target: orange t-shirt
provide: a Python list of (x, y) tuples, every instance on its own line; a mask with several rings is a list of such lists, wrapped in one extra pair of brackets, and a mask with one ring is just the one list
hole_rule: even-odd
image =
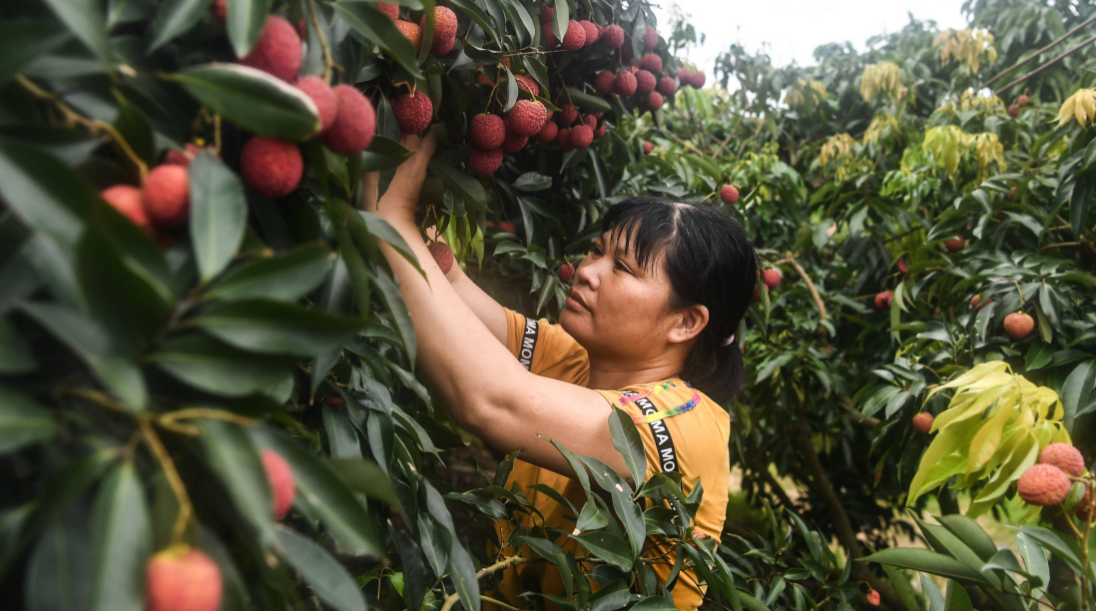
[[(730, 472), (728, 444), (730, 432), (729, 414), (713, 401), (677, 377), (615, 390), (598, 390), (609, 403), (634, 415), (674, 408), (691, 401), (697, 402), (692, 410), (649, 424), (635, 424), (644, 444), (649, 476), (665, 470), (683, 474), (682, 489), (687, 496), (700, 480), (705, 492), (692, 527), (719, 541), (725, 519)], [(508, 309), (508, 348), (531, 373), (585, 386), (589, 379), (589, 362), (586, 351), (557, 324), (531, 320)], [(580, 509), (586, 501), (586, 495), (578, 481), (518, 459), (506, 485), (520, 484), (526, 497), (544, 516), (544, 526), (572, 531), (577, 519), (568, 508), (544, 493), (526, 487), (539, 483), (551, 487)], [(550, 563), (538, 562), (508, 568), (495, 591), (517, 607), (526, 605), (518, 595), (530, 589), (522, 583), (536, 582), (543, 594), (566, 596), (559, 572)], [(695, 572), (681, 571), (672, 592), (676, 609), (693, 611), (700, 606), (707, 586), (698, 584)], [(585, 553), (574, 539), (562, 535), (555, 543), (577, 557)], [(676, 555), (670, 554), (668, 563), (652, 565), (660, 583), (666, 583)], [(656, 544), (649, 538), (643, 557), (661, 556), (671, 549), (668, 543)], [(500, 541), (505, 542), (510, 534), (508, 523), (499, 521), (494, 525)], [(520, 518), (526, 530), (532, 530), (531, 516), (524, 515)], [(502, 611), (499, 607), (484, 601), (487, 611)], [(504, 547), (502, 555), (510, 556), (520, 551)], [(559, 607), (546, 599), (546, 609), (554, 611)], [(533, 555), (524, 545), (521, 553)]]

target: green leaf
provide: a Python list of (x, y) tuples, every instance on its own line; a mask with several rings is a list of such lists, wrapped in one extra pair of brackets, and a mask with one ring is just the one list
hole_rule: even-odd
[(398, 501), (394, 490), (388, 478), (377, 464), (360, 458), (352, 458), (350, 459), (330, 459), (328, 464), (334, 473), (348, 486), (354, 490), (369, 497), (378, 499), (394, 507), (398, 507)]
[(217, 275), (232, 261), (242, 240), (247, 221), (247, 202), (243, 186), (239, 178), (216, 157), (208, 151), (203, 151), (190, 163), (189, 170), (191, 212), (189, 224), (201, 281), (207, 282)]
[(327, 436), (329, 451), (334, 458), (361, 458), (361, 449), (356, 430), (344, 416), (330, 407), (325, 405), (322, 409), (322, 418)]
[(961, 515), (947, 515), (938, 517), (938, 521), (972, 550), (983, 561), (987, 561), (995, 555), (998, 551), (997, 547), (992, 538), (971, 518)]
[(233, 0), (227, 3), (226, 30), (233, 49), (238, 58), (246, 57), (251, 51), (254, 45), (258, 40), (267, 22), (267, 16), (270, 11), (271, 0)]
[(600, 506), (591, 494), (588, 498), (577, 518), (575, 529), (581, 532), (585, 532), (605, 528), (609, 523), (609, 517), (606, 512), (602, 511)]
[(431, 173), (440, 176), (451, 188), (462, 193), (466, 199), (479, 203), (485, 202), (487, 198), (483, 185), (477, 180), (462, 170), (447, 164), (436, 158), (430, 161), (429, 166)]
[(55, 26), (40, 22), (21, 20), (7, 20), (0, 23), (0, 87), (6, 86), (14, 76), (35, 60), (56, 48), (68, 38), (67, 32), (59, 32)]
[(599, 530), (582, 534), (578, 536), (568, 535), (590, 553), (623, 571), (630, 571), (632, 564), (632, 551), (627, 543), (619, 537), (608, 532)]
[(552, 178), (536, 172), (525, 172), (514, 181), (512, 186), (516, 189), (523, 191), (532, 192), (547, 189), (552, 186)]
[(909, 611), (919, 611), (919, 607), (915, 593), (911, 585), (902, 573), (895, 568), (887, 564), (881, 564), (891, 583), (895, 588)]
[(370, 143), (369, 147), (361, 153), (361, 172), (367, 172), (393, 170), (414, 154), (396, 140), (377, 134)]
[(1096, 383), (1096, 360), (1089, 360), (1081, 363), (1072, 370), (1063, 384), (1060, 395), (1065, 412), (1063, 421), (1067, 429), (1072, 430), (1074, 421), (1083, 407), (1089, 404), (1092, 398), (1093, 388)]
[(323, 244), (315, 243), (301, 246), (293, 250), (270, 257), (247, 262), (230, 270), (209, 288), (204, 295), (204, 299), (225, 299), (264, 298), (287, 301), (295, 301), (310, 293), (324, 281), (331, 269), (335, 257)]
[(611, 112), (613, 107), (601, 97), (588, 94), (575, 88), (568, 87), (567, 90), (573, 103), (578, 107), (590, 112)]
[(944, 604), (945, 611), (973, 611), (973, 606), (969, 596), (965, 589), (957, 582), (953, 580), (948, 580), (946, 596)]
[(100, 3), (90, 0), (45, 0), (45, 2), (72, 34), (78, 39), (89, 49), (108, 71), (113, 69), (112, 53), (108, 39), (108, 34), (105, 20)]
[(20, 141), (0, 137), (0, 194), (5, 202), (29, 227), (46, 233), (65, 250), (74, 250), (97, 195), (72, 170), (50, 154)]
[(910, 548), (891, 548), (874, 553), (862, 559), (866, 562), (875, 562), (925, 572), (950, 578), (954, 578), (983, 584), (987, 583), (985, 577), (976, 570), (951, 557), (930, 550)]
[(0, 373), (11, 374), (29, 373), (35, 370), (37, 365), (33, 355), (10, 323), (0, 316)]
[(149, 52), (153, 51), (169, 41), (193, 28), (208, 12), (211, 4), (211, 0), (166, 0), (160, 9), (152, 23), (152, 40), (149, 45)]
[(147, 163), (152, 161), (155, 153), (155, 145), (153, 129), (149, 119), (145, 112), (125, 98), (119, 90), (115, 89), (113, 93), (118, 106), (118, 112), (114, 122), (114, 127), (120, 135), (125, 140), (136, 155)]
[(366, 211), (359, 211), (367, 226), (370, 234), (383, 240), (391, 246), (421, 274), (425, 277), (425, 273), (422, 269), (414, 252), (398, 231), (382, 217)]
[(239, 350), (204, 335), (196, 333), (170, 339), (148, 356), (148, 360), (177, 379), (207, 392), (232, 397), (239, 397), (267, 391), (284, 382), (293, 373), (294, 365), (292, 360)]
[(243, 519), (250, 525), (262, 548), (269, 548), (275, 544), (274, 519), (274, 502), (267, 475), (256, 445), (242, 427), (219, 420), (205, 419), (198, 422), (203, 432), (199, 437), (204, 453), (206, 462), (211, 471), (219, 477), (225, 490)]
[(392, 317), (400, 334), (405, 350), (411, 363), (415, 362), (417, 351), (417, 338), (413, 322), (398, 288), (384, 271), (371, 271), (370, 276), (380, 291), (381, 298)]
[(629, 611), (675, 611), (676, 607), (673, 602), (661, 596), (651, 596), (641, 600), (631, 607)]
[(1096, 189), (1096, 173), (1078, 179), (1070, 201), (1070, 222), (1074, 235), (1080, 237), (1086, 227), (1086, 222), (1092, 207), (1093, 194)]
[(617, 451), (622, 455), (632, 477), (633, 486), (637, 488), (642, 484), (646, 476), (648, 466), (642, 439), (630, 414), (614, 406), (609, 421), (610, 432), (613, 444)]
[(58, 423), (49, 410), (41, 406), (25, 395), (13, 389), (0, 385), (0, 455), (10, 453), (29, 445), (53, 438), (58, 433)]
[(87, 611), (90, 600), (95, 566), (94, 551), (89, 540), (87, 512), (85, 504), (73, 504), (57, 522), (50, 526), (36, 544), (28, 560), (24, 588), (27, 611)]
[(363, 328), (365, 322), (360, 319), (332, 315), (325, 312), (292, 304), (254, 299), (215, 305), (189, 322), (225, 342), (242, 349), (265, 353), (292, 355), (306, 357), (340, 348)]
[(279, 555), (300, 574), (303, 579), (312, 589), (318, 598), (337, 611), (366, 611), (366, 605), (362, 594), (354, 580), (342, 565), (325, 550), (310, 540), (284, 527), (279, 526), (276, 531), (278, 541), (284, 551)]
[(1039, 597), (1035, 592), (1041, 592), (1050, 582), (1050, 570), (1045, 551), (1035, 539), (1023, 533), (1019, 533), (1015, 538), (1017, 550), (1023, 560), (1027, 572), (1033, 576), (1039, 578), (1043, 584), (1043, 588), (1038, 588), (1033, 592), (1033, 596)]
[(395, 25), (394, 21), (370, 3), (342, 0), (331, 5), (343, 18), (344, 22), (362, 37), (376, 44), (401, 66), (412, 78), (419, 79), (423, 78), (414, 49), (410, 41)]
[[(178, 82), (193, 96), (212, 111), (239, 125), (243, 130), (281, 140), (305, 140), (315, 135), (321, 128), (317, 107), (308, 96), (298, 89), (265, 72), (242, 65), (213, 63), (195, 67), (164, 77)], [(234, 1), (230, 5), (247, 4), (247, 0)]]
[(945, 611), (945, 601), (943, 595), (935, 583), (922, 573), (919, 576), (926, 608), (926, 611)]
[(91, 611), (143, 611), (145, 604), (146, 565), (152, 550), (152, 536), (150, 519), (144, 496), (144, 490), (131, 462), (118, 464), (106, 478), (97, 495), (92, 516), (92, 537), (95, 549), (96, 567), (91, 606)]
[(452, 0), (451, 3), (454, 7), (468, 15), (482, 30), (492, 37), (497, 46), (504, 46), (498, 35), (491, 19), (473, 0)]

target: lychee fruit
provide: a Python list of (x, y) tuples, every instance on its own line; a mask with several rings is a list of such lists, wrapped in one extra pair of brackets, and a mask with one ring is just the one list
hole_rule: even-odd
[(295, 494), (295, 480), (289, 464), (277, 453), (268, 449), (264, 449), (260, 453), (272, 494), (273, 502), (274, 520), (282, 520), (292, 507)]
[(925, 434), (929, 434), (932, 428), (934, 417), (931, 413), (925, 412), (920, 412), (913, 417), (912, 422), (914, 429), (920, 433)]
[(654, 50), (658, 43), (658, 35), (657, 30), (653, 27), (647, 24), (644, 36), (643, 47), (644, 51), (650, 51)]
[(908, 267), (904, 259), (900, 259), (897, 263), (897, 267), (899, 271), (903, 274), (908, 273)]
[(394, 99), (391, 103), (396, 120), (402, 134), (418, 134), (428, 127), (433, 117), (433, 104), (427, 94), (420, 90), (411, 95), (406, 94)]
[(554, 49), (560, 45), (560, 42), (553, 31), (550, 26), (544, 27), (545, 42), (546, 48), (550, 49)]
[(629, 71), (625, 70), (617, 74), (614, 83), (614, 90), (618, 95), (627, 97), (636, 93), (637, 87), (637, 77)]
[(730, 184), (722, 186), (720, 193), (721, 200), (726, 204), (731, 205), (735, 204), (739, 198), (739, 192), (737, 188)]
[(320, 134), (325, 133), (335, 121), (338, 110), (338, 105), (332, 88), (321, 78), (317, 76), (303, 76), (296, 81), (296, 87), (306, 94), (314, 103), (318, 109), (321, 126)]
[(875, 606), (879, 606), (881, 603), (881, 596), (879, 592), (873, 589), (865, 595), (866, 600), (870, 605)]
[(338, 107), (335, 121), (329, 130), (321, 136), (322, 143), (333, 152), (343, 155), (351, 155), (359, 153), (370, 145), (376, 131), (376, 112), (371, 102), (358, 90), (350, 85), (342, 84), (333, 88)]
[(683, 67), (679, 67), (677, 70), (677, 75), (682, 84), (687, 84), (688, 71)]
[(778, 269), (772, 268), (765, 269), (762, 274), (762, 279), (767, 288), (771, 290), (776, 288), (779, 284), (782, 278), (782, 274)]
[(226, 22), (227, 12), (227, 0), (215, 0), (213, 6), (213, 12), (217, 19), (222, 23)]
[(475, 147), (482, 149), (495, 149), (501, 147), (506, 136), (506, 130), (504, 122), (501, 117), (491, 114), (478, 114), (471, 119), (469, 130), (469, 137)]
[(1052, 443), (1041, 450), (1038, 463), (1056, 466), (1068, 475), (1075, 477), (1083, 477), (1085, 470), (1085, 461), (1080, 451), (1075, 447), (1066, 443)]
[(303, 159), (298, 147), (294, 142), (281, 141), (257, 135), (247, 142), (241, 150), (240, 159), (240, 174), (245, 184), (256, 193), (268, 197), (283, 197), (293, 192), (300, 182), (303, 172)]
[(185, 546), (180, 546), (167, 549), (153, 556), (146, 566), (146, 611), (217, 611), (221, 604), (223, 592), (223, 582), (220, 569), (210, 557), (202, 552)]
[(689, 75), (690, 85), (696, 89), (700, 89), (704, 86), (706, 81), (706, 77), (704, 73), (697, 71), (699, 72), (694, 72)]
[(515, 77), (519, 90), (525, 91), (534, 96), (538, 96), (541, 94), (539, 85), (533, 77), (526, 75), (515, 75)]
[(676, 91), (677, 86), (674, 80), (668, 76), (664, 76), (658, 80), (657, 90), (665, 96), (672, 96)]
[(652, 143), (648, 141), (644, 141), (643, 145), (644, 155), (648, 155), (652, 152), (653, 148), (653, 147)]
[(142, 199), (142, 191), (130, 185), (115, 185), (101, 192), (100, 196), (119, 212), (136, 225), (148, 233), (153, 234), (153, 228), (146, 213)]
[(605, 124), (601, 124), (595, 131), (595, 139), (603, 137), (605, 133), (606, 128)]
[(588, 115), (583, 118), (583, 123), (588, 126), (592, 129), (596, 128), (597, 124), (597, 117), (593, 115)]
[(546, 122), (538, 134), (538, 139), (544, 143), (549, 143), (554, 141), (558, 133), (558, 126), (553, 122)]
[(1094, 521), (1093, 516), (1095, 515), (1092, 498), (1092, 489), (1087, 487), (1081, 499), (1075, 507), (1075, 513), (1077, 517), (1086, 522)]
[(636, 92), (644, 95), (654, 91), (657, 82), (653, 74), (646, 70), (640, 70), (636, 71), (635, 76), (637, 83)]
[(593, 140), (594, 130), (586, 124), (581, 124), (571, 129), (570, 142), (573, 148), (582, 149), (589, 147)]
[(547, 118), (547, 111), (542, 103), (528, 100), (519, 100), (506, 116), (505, 123), (508, 130), (520, 136), (528, 137), (537, 134), (543, 127)]
[(656, 74), (661, 72), (663, 65), (662, 58), (656, 54), (650, 53), (643, 56), (639, 61), (638, 66), (643, 69)]
[(626, 65), (630, 66), (634, 64), (635, 57), (633, 47), (629, 40), (625, 37), (625, 44), (620, 49), (621, 62)]
[(1018, 493), (1023, 500), (1030, 504), (1041, 506), (1050, 506), (1059, 504), (1066, 498), (1072, 485), (1068, 476), (1060, 469), (1052, 465), (1044, 464), (1036, 464), (1027, 469), (1020, 477), (1017, 485)]
[(420, 26), (411, 22), (400, 20), (396, 20), (396, 26), (411, 43), (416, 54), (420, 51), (423, 31)]
[(663, 105), (663, 95), (656, 91), (653, 91), (648, 94), (647, 101), (647, 108), (652, 112), (660, 109)]
[(337, 395), (327, 395), (324, 399), (324, 403), (330, 406), (340, 406), (345, 404), (344, 400), (341, 396)]
[(1020, 114), (1020, 107), (1015, 104), (1008, 106), (1007, 111), (1008, 115), (1013, 118), (1017, 118)]
[(955, 238), (944, 241), (945, 248), (952, 253), (961, 251), (965, 246), (965, 241), (964, 237), (960, 236), (956, 236)]
[(433, 258), (443, 273), (446, 274), (451, 270), (455, 261), (453, 253), (449, 245), (443, 242), (435, 242), (428, 245), (428, 249)]
[(163, 164), (150, 171), (145, 180), (143, 192), (143, 204), (146, 214), (157, 226), (173, 227), (183, 224), (189, 216), (189, 192), (188, 169), (180, 165)]
[(560, 105), (560, 110), (557, 118), (561, 126), (570, 126), (577, 120), (579, 115), (578, 110), (571, 105), (565, 103)]
[(473, 149), (468, 156), (466, 162), (469, 169), (479, 175), (491, 175), (500, 167), (503, 160), (504, 152), (500, 149), (487, 150), (477, 149)]
[(607, 47), (611, 49), (618, 49), (622, 47), (625, 37), (625, 32), (621, 26), (614, 24), (606, 27), (602, 33), (600, 41)]
[(511, 222), (507, 221), (503, 221), (498, 224), (498, 228), (503, 231), (516, 235), (516, 231), (515, 227)]
[(540, 18), (542, 24), (549, 24), (554, 18), (555, 12), (553, 8), (545, 3), (541, 4)]
[(576, 51), (584, 46), (586, 37), (586, 30), (577, 22), (571, 19), (568, 23), (567, 31), (562, 42), (565, 49), (569, 51)]
[(982, 300), (981, 295), (976, 295), (971, 298), (970, 305), (976, 312), (981, 310), (987, 305), (993, 301), (991, 299)]
[(583, 20), (578, 22), (580, 26), (584, 29), (585, 37), (583, 46), (589, 46), (597, 42), (600, 33), (599, 32), (597, 26), (592, 22), (587, 20)]
[(564, 152), (575, 149), (573, 145), (572, 146), (570, 135), (572, 131), (568, 128), (562, 128), (557, 133), (555, 144)]
[(595, 80), (595, 88), (597, 92), (603, 95), (607, 95), (613, 92), (616, 75), (609, 70), (604, 70), (598, 74)]
[(399, 5), (394, 3), (378, 2), (376, 7), (390, 17), (394, 21), (398, 20), (399, 16)]
[[(433, 57), (447, 54), (451, 51), (455, 43), (458, 26), (456, 15), (451, 9), (439, 5), (435, 10), (435, 30), (430, 53)], [(426, 19), (425, 13), (420, 20), (420, 27), (425, 29)]]
[(560, 281), (565, 283), (570, 282), (574, 274), (575, 270), (574, 266), (570, 263), (565, 263), (560, 266), (557, 272), (557, 276)]
[(1021, 107), (1026, 106), (1029, 102), (1028, 96), (1024, 95), (1020, 95), (1016, 100), (1016, 104)]
[(240, 60), (241, 64), (261, 70), (288, 82), (296, 78), (302, 63), (303, 55), (300, 37), (294, 27), (282, 17), (271, 15), (267, 19), (262, 33), (249, 54)]
[(877, 294), (874, 299), (874, 302), (877, 309), (884, 310), (891, 308), (893, 300), (893, 291), (887, 290)]
[(528, 142), (528, 137), (522, 136), (509, 132), (507, 132), (501, 148), (506, 153), (515, 153), (524, 148)]
[(1003, 323), (1006, 332), (1013, 340), (1021, 340), (1033, 331), (1035, 324), (1034, 319), (1028, 314), (1021, 312), (1013, 312), (1006, 316)]
[(170, 149), (165, 155), (163, 163), (183, 166), (188, 167), (192, 160), (200, 153), (202, 149), (196, 145), (189, 143), (185, 145), (183, 152), (176, 149)]

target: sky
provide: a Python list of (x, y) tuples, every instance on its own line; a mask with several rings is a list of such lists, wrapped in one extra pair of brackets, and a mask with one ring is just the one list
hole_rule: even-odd
[(909, 22), (908, 13), (912, 12), (918, 20), (934, 20), (941, 29), (967, 27), (961, 12), (962, 0), (661, 0), (655, 10), (659, 20), (659, 29), (669, 28), (671, 7), (676, 4), (698, 31), (707, 35), (703, 47), (691, 49), (686, 59), (696, 64), (711, 76), (716, 56), (729, 48), (731, 44), (738, 43), (751, 52), (761, 50), (764, 43), (775, 66), (784, 66), (794, 61), (802, 66), (814, 65), (813, 52), (816, 47), (831, 42), (849, 42), (862, 51), (868, 38), (875, 35), (899, 30)]

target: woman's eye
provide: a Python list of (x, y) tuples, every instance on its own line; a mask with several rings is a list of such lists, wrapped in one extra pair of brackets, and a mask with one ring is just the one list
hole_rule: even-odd
[(621, 271), (628, 273), (630, 273), (630, 269), (625, 265), (622, 263), (618, 261), (615, 265), (616, 268)]

